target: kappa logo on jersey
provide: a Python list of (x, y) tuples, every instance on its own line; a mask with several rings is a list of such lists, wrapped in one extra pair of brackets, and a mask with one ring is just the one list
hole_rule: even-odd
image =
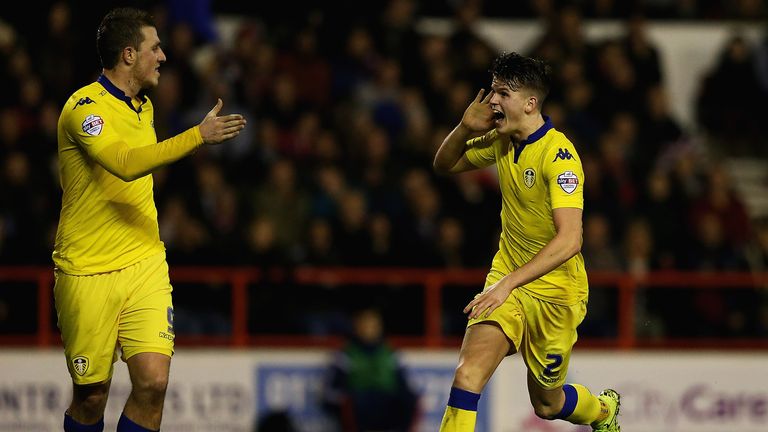
[(99, 116), (91, 114), (86, 117), (82, 124), (82, 130), (86, 133), (93, 136), (98, 136), (101, 132), (103, 128), (104, 120)]
[(573, 159), (573, 156), (572, 156), (567, 148), (564, 151), (561, 147), (560, 149), (559, 147), (558, 152), (552, 162), (554, 162), (559, 159), (564, 160), (569, 160)]
[(78, 375), (83, 376), (86, 372), (88, 370), (89, 364), (88, 358), (83, 356), (78, 356), (72, 359), (73, 367), (75, 371)]
[(527, 168), (524, 172), (524, 184), (529, 188), (530, 188), (534, 185), (535, 181), (535, 171), (531, 168)]
[(80, 106), (82, 106), (88, 104), (94, 103), (96, 102), (89, 98), (91, 97), (86, 97), (78, 100), (78, 101), (73, 108), (73, 110)]
[(566, 193), (570, 194), (578, 187), (579, 181), (578, 176), (571, 171), (566, 171), (559, 175), (557, 179), (558, 184)]

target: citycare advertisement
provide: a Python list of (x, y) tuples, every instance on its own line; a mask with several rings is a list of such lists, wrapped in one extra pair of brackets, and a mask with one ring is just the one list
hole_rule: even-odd
[[(763, 370), (768, 362), (768, 353), (667, 352), (649, 353), (577, 352), (572, 355), (569, 381), (584, 384), (596, 393), (609, 386), (622, 393), (621, 426), (627, 432), (764, 432), (768, 430), (768, 377)], [(260, 418), (270, 412), (287, 411), (300, 432), (328, 432), (338, 430), (337, 425), (322, 408), (320, 402), (332, 354), (322, 350), (206, 350), (179, 349), (174, 357), (161, 430), (165, 432), (252, 432)], [(60, 431), (64, 412), (71, 398), (71, 386), (62, 353), (57, 350), (4, 350), (0, 351), (0, 432)], [(520, 357), (516, 355), (504, 360), (481, 399), (477, 432), (579, 432), (591, 430), (561, 421), (548, 422), (537, 418), (531, 408), (526, 389), (525, 368)], [(420, 396), (419, 431), (436, 431), (445, 406), (457, 358), (457, 351), (404, 350), (401, 355), (409, 380)], [(117, 362), (105, 418), (105, 431), (113, 431), (130, 389), (125, 364)]]

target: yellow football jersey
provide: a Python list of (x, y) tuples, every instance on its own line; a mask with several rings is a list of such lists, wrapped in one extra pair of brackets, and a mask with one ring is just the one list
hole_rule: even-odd
[(153, 106), (145, 95), (140, 106), (136, 107), (128, 96), (102, 75), (97, 81), (78, 90), (68, 100), (62, 110), (58, 124), (58, 147), (60, 178), (63, 191), (61, 211), (53, 254), (53, 259), (57, 269), (72, 275), (83, 275), (108, 272), (124, 268), (145, 258), (164, 251), (164, 246), (160, 239), (155, 205), (153, 197), (153, 180), (151, 174), (127, 183), (113, 175), (96, 162), (94, 156), (107, 146), (117, 141), (124, 141), (133, 148), (157, 143), (153, 120)]
[[(572, 143), (561, 133), (554, 129), (550, 119), (545, 116), (545, 124), (519, 145), (516, 150), (508, 138), (499, 136), (495, 129), (480, 137), (468, 141), (466, 155), (469, 161), (477, 167), (485, 167), (496, 164), (502, 194), (501, 231), (499, 247), (486, 281), (487, 287), (531, 260), (556, 234), (552, 212), (554, 208), (570, 207), (583, 209), (583, 194), (584, 174), (580, 159)], [(517, 289), (524, 289), (533, 296), (557, 304), (572, 305), (586, 298), (588, 293), (588, 283), (583, 258), (580, 252), (557, 268), (534, 281)]]

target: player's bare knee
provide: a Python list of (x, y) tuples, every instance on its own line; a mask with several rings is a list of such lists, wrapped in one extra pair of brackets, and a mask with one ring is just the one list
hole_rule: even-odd
[(107, 401), (107, 397), (106, 393), (101, 393), (97, 394), (92, 394), (85, 397), (81, 399), (73, 400), (73, 405), (77, 405), (79, 409), (90, 414), (97, 414), (103, 412)]
[(468, 369), (470, 368), (463, 364), (459, 364), (455, 371), (453, 386), (464, 389), (468, 389), (472, 386), (473, 382), (472, 375)]
[(141, 395), (147, 398), (163, 398), (167, 389), (168, 381), (168, 376), (157, 376), (153, 377), (149, 377), (134, 381), (133, 392)]
[(91, 385), (85, 386), (75, 385), (73, 393), (72, 406), (78, 410), (86, 413), (89, 415), (99, 415), (103, 412), (107, 402), (109, 386), (100, 384), (98, 385)]
[(535, 414), (540, 418), (547, 420), (553, 420), (561, 410), (561, 408), (548, 403), (545, 401), (539, 401), (537, 402), (532, 402)]
[(456, 368), (453, 386), (459, 388), (470, 391), (480, 393), (485, 385), (487, 380), (487, 373), (486, 373), (478, 368), (464, 362), (463, 362)]

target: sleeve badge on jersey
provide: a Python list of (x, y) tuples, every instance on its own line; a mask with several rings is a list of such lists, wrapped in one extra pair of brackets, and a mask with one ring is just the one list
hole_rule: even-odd
[(571, 194), (577, 187), (579, 183), (579, 177), (571, 171), (566, 171), (559, 175), (557, 179), (558, 184), (566, 193)]
[(91, 114), (86, 117), (82, 124), (82, 130), (86, 133), (93, 136), (98, 136), (101, 132), (103, 128), (104, 120), (99, 116)]

